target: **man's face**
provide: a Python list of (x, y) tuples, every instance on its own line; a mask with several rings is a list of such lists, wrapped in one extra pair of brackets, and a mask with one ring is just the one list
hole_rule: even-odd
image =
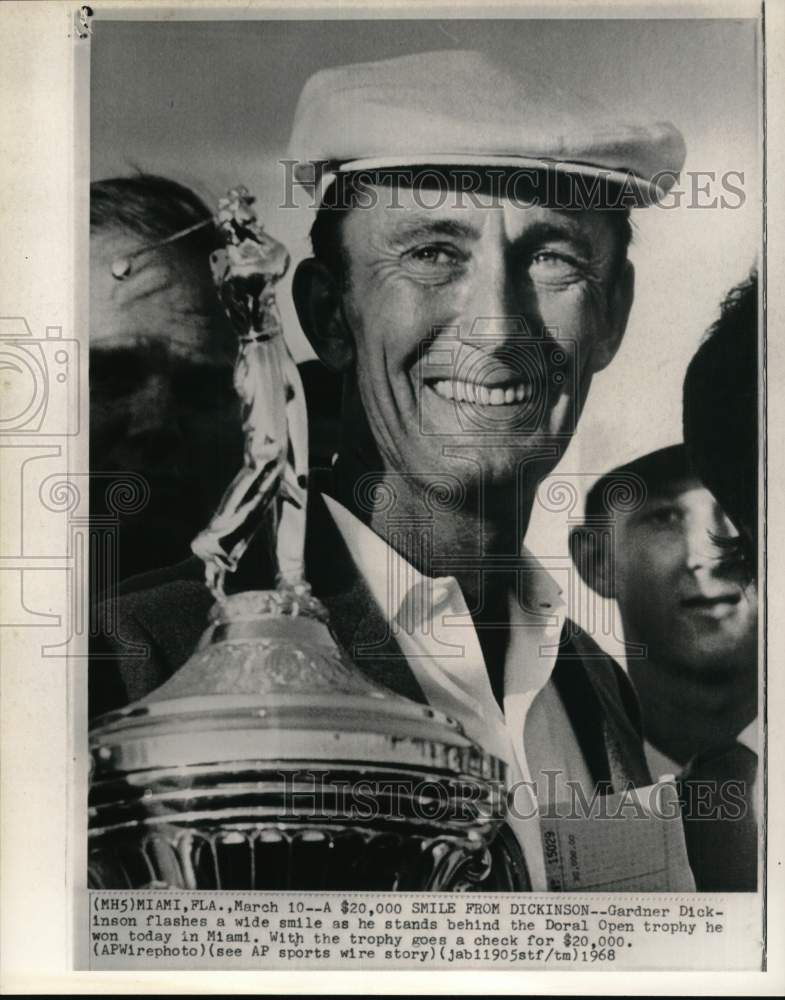
[[(344, 319), (354, 339), (358, 397), (385, 469), (427, 477), (442, 470), (494, 485), (514, 483), (521, 464), (535, 457), (548, 468), (556, 464), (570, 438), (593, 374), (610, 361), (625, 325), (629, 302), (612, 294), (618, 250), (615, 233), (606, 217), (598, 212), (562, 212), (501, 199), (485, 206), (455, 205), (455, 197), (397, 187), (393, 205), (390, 188), (370, 187), (374, 205), (352, 209), (343, 223), (342, 240), (348, 260), (348, 287), (343, 300)], [(442, 207), (421, 207), (442, 201)]]
[(735, 571), (712, 538), (732, 538), (736, 533), (711, 494), (694, 478), (682, 478), (651, 492), (642, 509), (620, 515), (616, 521), (614, 586), (627, 640), (647, 644), (651, 658), (661, 666), (705, 672), (713, 667), (724, 669), (741, 663), (755, 665), (757, 602), (753, 587), (744, 587), (737, 567)]
[[(232, 384), (232, 365), (226, 323), (212, 285), (207, 261), (193, 261), (174, 246), (135, 258), (130, 276), (118, 282), (110, 273), (112, 259), (137, 248), (142, 240), (125, 232), (105, 232), (91, 239), (90, 427), (91, 469), (94, 473), (138, 472), (149, 481), (151, 495), (147, 506), (124, 521), (120, 558), (124, 573), (135, 572), (187, 556), (190, 540), (205, 523), (241, 461), (239, 406)], [(94, 511), (101, 511), (107, 482), (93, 478)]]

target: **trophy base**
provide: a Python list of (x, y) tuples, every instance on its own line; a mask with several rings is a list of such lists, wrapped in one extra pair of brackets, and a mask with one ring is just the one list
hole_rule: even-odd
[(442, 835), (426, 837), (400, 831), (359, 827), (336, 823), (303, 828), (301, 824), (248, 824), (214, 825), (205, 822), (192, 827), (163, 826), (143, 836), (103, 836), (92, 846), (88, 867), (90, 889), (150, 889), (302, 891), (459, 891), (469, 889), (489, 874), (490, 854), (480, 842), (467, 851), (467, 846)]

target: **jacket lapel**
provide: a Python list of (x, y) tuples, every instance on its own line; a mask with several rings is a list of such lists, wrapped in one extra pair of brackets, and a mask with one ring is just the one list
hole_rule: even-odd
[(618, 664), (573, 623), (568, 621), (565, 628), (570, 630), (570, 636), (561, 649), (554, 672), (554, 680), (571, 721), (594, 782), (609, 782), (614, 793), (632, 786), (639, 787), (652, 783), (644, 755), (638, 703), (630, 682)]
[(337, 640), (358, 667), (374, 681), (405, 697), (425, 704), (426, 699), (404, 655), (392, 634), (386, 618), (370, 593), (341, 535), (319, 493), (315, 489), (309, 505), (309, 527), (306, 543), (306, 558), (307, 574), (314, 592), (322, 601), (330, 614), (331, 626)]

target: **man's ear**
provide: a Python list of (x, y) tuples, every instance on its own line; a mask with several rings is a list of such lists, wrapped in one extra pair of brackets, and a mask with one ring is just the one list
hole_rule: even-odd
[(609, 547), (612, 541), (605, 532), (600, 532), (585, 525), (581, 525), (570, 529), (569, 540), (570, 553), (574, 565), (585, 584), (602, 598), (616, 599), (611, 562), (613, 557)]
[(313, 257), (299, 263), (294, 275), (292, 288), (294, 303), (301, 326), (317, 356), (333, 372), (342, 373), (348, 369), (354, 360), (354, 349), (352, 337), (344, 318), (338, 282), (330, 270)]
[(615, 282), (610, 294), (608, 306), (608, 321), (605, 331), (596, 341), (592, 355), (592, 366), (593, 374), (601, 371), (612, 361), (620, 346), (628, 321), (634, 295), (635, 272), (632, 263), (626, 260), (621, 274)]

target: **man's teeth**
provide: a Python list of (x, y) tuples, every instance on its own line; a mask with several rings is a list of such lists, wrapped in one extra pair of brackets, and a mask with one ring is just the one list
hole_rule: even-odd
[(526, 396), (526, 386), (522, 384), (504, 387), (490, 387), (464, 381), (444, 379), (433, 382), (431, 386), (437, 394), (446, 399), (453, 399), (479, 405), (492, 406), (507, 405), (516, 402), (522, 402)]

